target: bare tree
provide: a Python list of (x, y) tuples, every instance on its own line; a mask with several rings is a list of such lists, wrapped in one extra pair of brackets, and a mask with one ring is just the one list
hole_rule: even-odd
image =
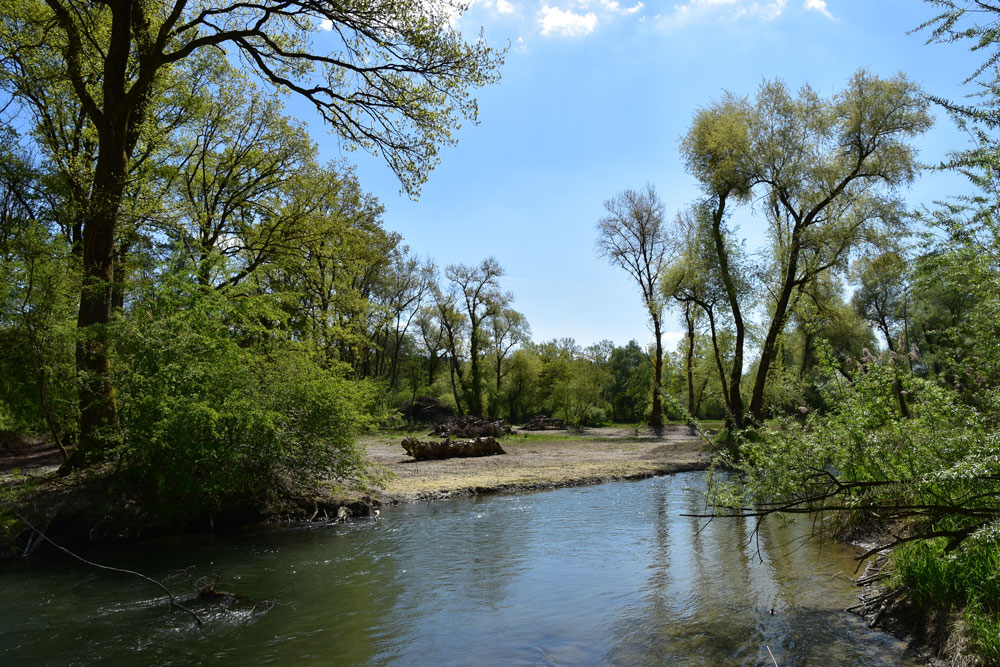
[(659, 275), (665, 264), (671, 247), (664, 221), (665, 208), (652, 185), (647, 184), (643, 190), (626, 189), (605, 202), (606, 215), (597, 223), (598, 236), (596, 244), (598, 253), (613, 265), (621, 268), (633, 279), (638, 287), (652, 325), (655, 341), (655, 350), (653, 362), (652, 405), (648, 423), (659, 427), (663, 422), (660, 388), (662, 375), (662, 323), (665, 299), (658, 287)]

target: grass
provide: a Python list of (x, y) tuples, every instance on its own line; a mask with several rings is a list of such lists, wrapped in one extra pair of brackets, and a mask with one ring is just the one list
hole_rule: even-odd
[(946, 552), (944, 538), (924, 542), (901, 545), (893, 551), (893, 561), (896, 571), (894, 584), (904, 587), (911, 601), (920, 607), (944, 610), (963, 609), (965, 633), (971, 645), (990, 664), (1000, 664), (1000, 545), (993, 543), (967, 544), (953, 552)]

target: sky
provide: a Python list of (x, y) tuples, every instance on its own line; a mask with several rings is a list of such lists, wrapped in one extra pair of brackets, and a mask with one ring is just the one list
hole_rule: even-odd
[[(926, 44), (926, 35), (908, 33), (935, 14), (933, 5), (916, 0), (629, 0), (476, 0), (455, 25), (471, 41), (481, 33), (492, 46), (509, 46), (500, 84), (478, 90), (480, 123), (468, 123), (456, 133), (457, 145), (446, 147), (416, 202), (403, 195), (391, 171), (379, 159), (355, 151), (344, 156), (355, 165), (363, 188), (379, 197), (385, 207), (384, 227), (400, 233), (411, 250), (443, 267), (453, 263), (476, 264), (492, 254), (506, 270), (501, 286), (515, 294), (514, 306), (527, 316), (534, 341), (571, 337), (584, 346), (607, 339), (621, 346), (633, 338), (646, 345), (653, 339), (637, 288), (622, 270), (611, 266), (595, 252), (596, 224), (604, 212), (604, 202), (623, 189), (654, 185), (672, 217), (699, 197), (698, 186), (685, 169), (677, 148), (697, 109), (719, 99), (723, 91), (752, 96), (763, 80), (782, 79), (794, 90), (807, 83), (826, 97), (840, 91), (859, 67), (885, 78), (902, 72), (935, 95), (957, 100), (971, 91), (960, 83), (974, 71), (979, 58), (960, 45)], [(916, 141), (922, 161), (934, 165), (963, 140), (942, 111), (935, 108), (936, 127)], [(962, 190), (964, 183), (954, 174), (926, 171), (905, 195), (911, 205), (929, 204)], [(339, 158), (337, 140), (303, 112), (325, 159)], [(749, 215), (736, 219), (750, 249), (765, 243), (761, 222)], [(682, 335), (677, 317), (670, 315), (664, 343), (672, 348)]]

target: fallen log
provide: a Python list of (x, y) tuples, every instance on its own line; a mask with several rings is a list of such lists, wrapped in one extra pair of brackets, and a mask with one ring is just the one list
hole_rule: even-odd
[(417, 460), (443, 459), (457, 457), (471, 457), (497, 455), (506, 453), (494, 437), (483, 437), (469, 440), (453, 440), (449, 438), (439, 441), (421, 441), (416, 438), (404, 438), (401, 444), (407, 454)]

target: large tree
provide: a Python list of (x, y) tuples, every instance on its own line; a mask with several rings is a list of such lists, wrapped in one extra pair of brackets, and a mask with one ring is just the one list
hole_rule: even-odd
[(666, 262), (671, 246), (664, 220), (664, 206), (651, 184), (640, 190), (627, 189), (605, 202), (606, 215), (597, 224), (598, 236), (596, 243), (599, 254), (626, 272), (638, 286), (645, 310), (651, 321), (654, 337), (652, 399), (649, 423), (659, 427), (663, 422), (661, 391), (663, 353), (661, 337), (664, 306), (664, 298), (658, 286), (661, 271)]
[(79, 194), (83, 281), (78, 319), (77, 367), (84, 380), (80, 392), (80, 441), (72, 462), (77, 465), (88, 452), (105, 448), (111, 441), (116, 409), (109, 373), (108, 324), (111, 312), (116, 234), (139, 140), (145, 134), (163, 132), (151, 110), (176, 65), (207, 49), (222, 49), (254, 70), (262, 80), (305, 97), (348, 147), (358, 146), (382, 155), (412, 196), (437, 160), (437, 150), (462, 118), (476, 119), (477, 107), (468, 90), (495, 81), (502, 57), (480, 40), (465, 42), (447, 20), (458, 7), (449, 1), (431, 2), (424, 0), (271, 0), (210, 3), (199, 0), (4, 0), (0, 32), (0, 83), (37, 117), (46, 115), (48, 99), (32, 94), (40, 80), (70, 92), (95, 137), (96, 158)]
[[(728, 94), (722, 100), (698, 111), (683, 145), (689, 168), (700, 180), (706, 192), (718, 258), (737, 330), (737, 353), (741, 362), (745, 311), (740, 305), (728, 261), (723, 224), (728, 200), (756, 200), (767, 221), (773, 260), (767, 272), (772, 298), (765, 314), (765, 334), (749, 403), (751, 418), (759, 423), (765, 416), (765, 385), (793, 304), (804, 287), (829, 270), (844, 270), (853, 250), (887, 231), (899, 231), (902, 225), (896, 191), (911, 182), (917, 170), (916, 151), (907, 141), (930, 127), (929, 105), (916, 86), (902, 75), (884, 80), (863, 70), (856, 73), (843, 91), (826, 100), (806, 85), (794, 96), (781, 81), (764, 83), (753, 102)], [(735, 361), (729, 391), (739, 392), (740, 378)], [(734, 396), (734, 406), (743, 400)]]

